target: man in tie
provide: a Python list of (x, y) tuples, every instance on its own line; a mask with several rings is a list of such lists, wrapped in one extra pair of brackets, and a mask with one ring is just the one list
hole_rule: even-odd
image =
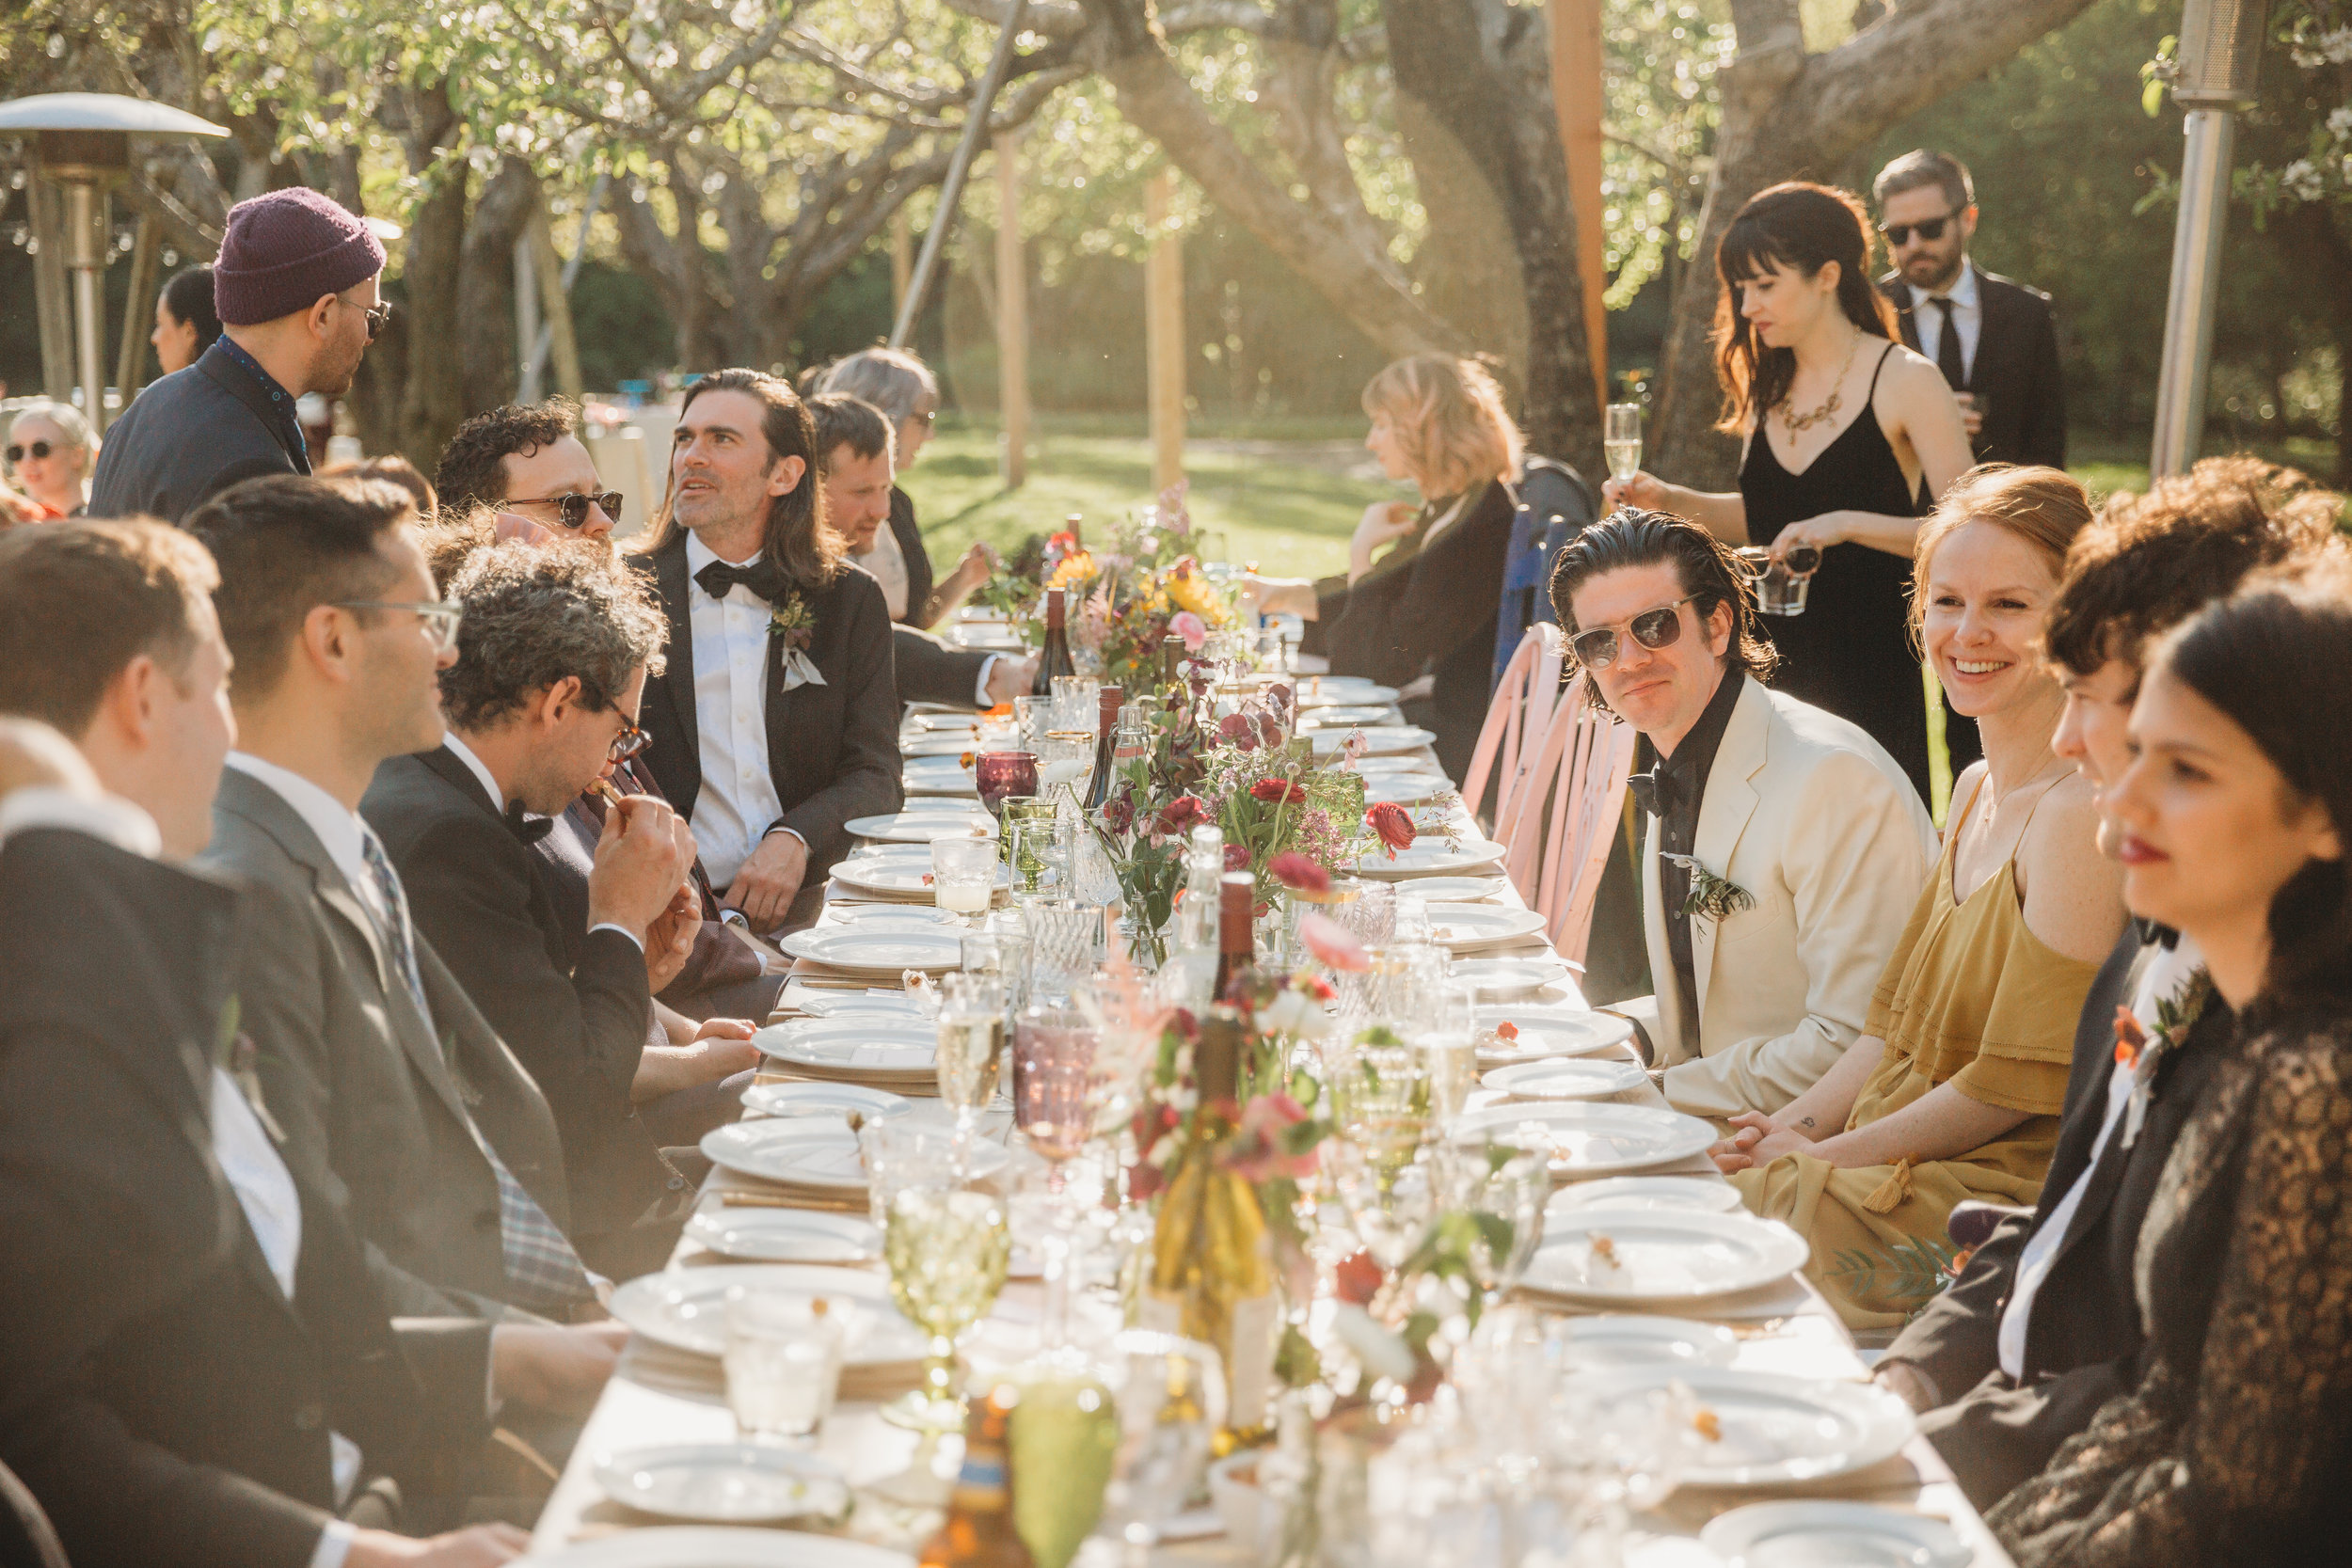
[(1643, 1028), (1669, 1101), (1681, 1111), (1717, 1118), (1786, 1106), (1834, 1065), (1860, 1032), (1876, 987), (1935, 857), (1935, 832), (1905, 773), (1857, 726), (1767, 689), (1775, 656), (1756, 627), (1751, 582), (1727, 547), (1695, 523), (1625, 508), (1588, 530), (1564, 549), (1551, 582), (1552, 599), (1579, 666), (1591, 676), (1596, 700), (1630, 723), (1643, 738), (1633, 792), (1650, 824), (1640, 863), (1646, 942), (1656, 995), (1613, 1006)]
[(603, 552), (509, 543), (476, 555), (449, 588), (462, 613), (457, 661), (439, 674), (448, 730), (439, 749), (387, 760), (360, 803), (400, 874), (417, 927), (546, 1094), (563, 1141), (576, 1243), (595, 1268), (619, 1279), (665, 1263), (695, 1189), (679, 1164), (699, 1156), (665, 1153), (638, 1106), (750, 1068), (758, 1056), (741, 1020), (707, 1026), (717, 1034), (675, 1046), (657, 1022), (651, 993), (682, 965), (700, 922), (700, 895), (687, 877), (694, 847), (685, 822), (661, 800), (635, 795), (606, 814), (588, 875), (585, 921), (564, 920), (536, 844), (573, 800), (644, 744), (637, 720), (647, 672), (660, 670), (664, 622), (631, 572)]
[(443, 736), (436, 676), (454, 657), (457, 610), (435, 598), (407, 492), (382, 481), (274, 475), (235, 485), (198, 510), (186, 524), (219, 563), (215, 606), (235, 669), (230, 691), (241, 743), (221, 781), (204, 865), (241, 877), (256, 891), (254, 929), (236, 979), (242, 1030), (254, 1041), (257, 1082), (281, 1131), (287, 1163), (366, 1243), (395, 1312), (443, 1312), (501, 1302), (558, 1316), (594, 1309), (595, 1288), (564, 1229), (569, 1208), (560, 1140), (545, 1097), (415, 927), (399, 875), (357, 805), (384, 759), (438, 746)]
[(1898, 311), (1905, 343), (1936, 363), (1963, 404), (1964, 421), (1977, 460), (2065, 467), (2067, 422), (2061, 366), (2050, 298), (2040, 290), (1982, 271), (1967, 255), (1979, 218), (1970, 173), (1957, 158), (1924, 148), (1905, 154), (1882, 168), (1872, 187), (1894, 267), (1880, 285)]
[(902, 802), (890, 612), (879, 583), (849, 563), (845, 542), (826, 518), (816, 464), (816, 434), (807, 407), (782, 379), (739, 368), (701, 376), (688, 390), (674, 431), (669, 496), (634, 563), (654, 584), (668, 621), (667, 667), (645, 689), (646, 764), (668, 800), (688, 816), (708, 876), (757, 932), (772, 931), (812, 909), (831, 868), (850, 848), (849, 821), (898, 810)]

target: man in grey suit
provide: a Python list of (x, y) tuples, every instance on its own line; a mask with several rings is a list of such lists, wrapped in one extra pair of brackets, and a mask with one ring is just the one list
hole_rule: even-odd
[(241, 741), (222, 779), (205, 865), (237, 875), (254, 888), (257, 927), (236, 987), (242, 1029), (253, 1040), (263, 1101), (281, 1131), (289, 1166), (343, 1213), (364, 1243), (395, 1313), (463, 1310), (469, 1296), (561, 1315), (593, 1305), (594, 1286), (563, 1230), (569, 1211), (558, 1132), (542, 1094), (413, 927), (398, 874), (356, 808), (381, 760), (437, 745), (443, 736), (435, 674), (453, 658), (456, 610), (435, 601), (407, 492), (380, 482), (272, 475), (230, 488), (190, 515), (187, 527), (214, 551), (221, 575), (215, 606), (234, 662), (230, 693)]

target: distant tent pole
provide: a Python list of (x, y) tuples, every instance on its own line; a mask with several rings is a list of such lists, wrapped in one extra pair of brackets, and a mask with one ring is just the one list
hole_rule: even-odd
[(1568, 170), (1588, 347), (1600, 404), (1610, 402), (1605, 306), (1606, 244), (1602, 189), (1604, 94), (1601, 29), (1602, 0), (1549, 0), (1549, 19), (1554, 105)]
[(1029, 0), (1010, 0), (1003, 28), (976, 99), (967, 114), (963, 133), (942, 185), (938, 208), (901, 300), (888, 346), (904, 348), (920, 310), (945, 243), (953, 229), (961, 191), (995, 100), (1009, 69), (1016, 43), (1025, 20)]
[(1153, 490), (1161, 493), (1183, 479), (1185, 410), (1186, 360), (1184, 332), (1182, 238), (1172, 230), (1173, 177), (1165, 166), (1151, 175), (1145, 184), (1147, 245), (1145, 266), (1149, 420), (1153, 451)]
[(1025, 267), (1020, 218), (1020, 131), (999, 134), (994, 142), (995, 171), (999, 198), (999, 217), (996, 240), (997, 310), (1003, 453), (1002, 471), (1007, 489), (1017, 489), (1025, 483), (1030, 409), (1027, 368), (1028, 347)]
[(914, 249), (909, 214), (903, 203), (892, 214), (890, 228), (892, 291), (892, 307), (895, 318), (909, 294), (914, 262)]

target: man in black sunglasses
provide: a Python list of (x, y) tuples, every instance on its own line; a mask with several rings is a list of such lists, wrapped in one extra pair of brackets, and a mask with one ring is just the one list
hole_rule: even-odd
[(519, 515), (562, 538), (607, 540), (619, 519), (623, 495), (605, 488), (588, 449), (579, 436), (579, 410), (568, 399), (556, 398), (531, 404), (509, 404), (471, 417), (460, 426), (441, 456), (434, 481), (443, 507), (453, 514), (474, 505), (488, 505)]
[(1947, 153), (1922, 149), (1895, 159), (1879, 173), (1871, 187), (1894, 269), (1879, 280), (1897, 309), (1905, 343), (1936, 363), (1963, 404), (1964, 420), (1977, 460), (2064, 467), (2067, 426), (2061, 367), (2050, 298), (2039, 290), (1984, 271), (1967, 254), (1979, 219), (1971, 177), (1963, 163)]
[(179, 523), (209, 498), (244, 480), (270, 474), (311, 472), (296, 406), (307, 393), (335, 399), (348, 392), (360, 360), (391, 314), (377, 292), (385, 250), (362, 219), (316, 191), (292, 186), (239, 203), (230, 214), (212, 282), (223, 334), (195, 363), (149, 386), (108, 433), (96, 470), (87, 515), (101, 517), (146, 515)]

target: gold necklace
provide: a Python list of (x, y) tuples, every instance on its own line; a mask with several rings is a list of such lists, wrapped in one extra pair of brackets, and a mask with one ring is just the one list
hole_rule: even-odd
[(1793, 438), (1797, 434), (1832, 418), (1842, 408), (1842, 385), (1857, 353), (1862, 333), (1856, 329), (1851, 336), (1849, 351), (1834, 384), (1832, 392), (1824, 402), (1809, 412), (1798, 414), (1784, 404), (1781, 414), (1787, 433)]

